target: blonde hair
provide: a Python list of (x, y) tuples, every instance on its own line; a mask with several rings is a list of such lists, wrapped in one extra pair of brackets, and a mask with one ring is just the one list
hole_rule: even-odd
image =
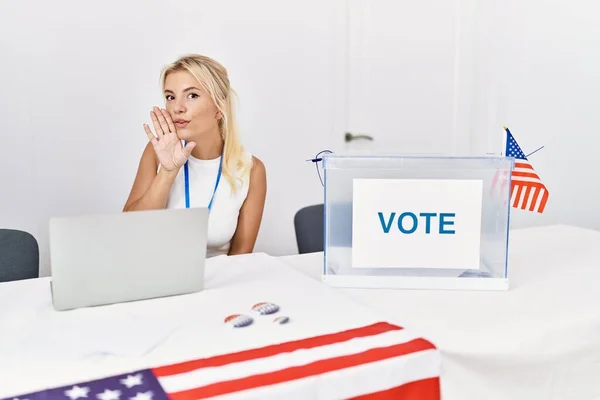
[(208, 57), (197, 54), (188, 54), (165, 66), (161, 73), (161, 85), (164, 91), (165, 80), (168, 74), (179, 71), (187, 71), (197, 80), (210, 95), (215, 105), (222, 115), (219, 121), (219, 130), (224, 143), (223, 147), (222, 174), (228, 181), (234, 194), (236, 190), (236, 180), (242, 179), (250, 170), (252, 166), (252, 158), (248, 156), (240, 140), (234, 110), (234, 99), (235, 93), (230, 84), (227, 71), (220, 63)]

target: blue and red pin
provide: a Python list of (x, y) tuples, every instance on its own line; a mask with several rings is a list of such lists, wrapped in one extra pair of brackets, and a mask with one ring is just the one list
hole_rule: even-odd
[(234, 314), (225, 318), (224, 323), (230, 325), (235, 328), (244, 327), (251, 325), (253, 323), (253, 319), (250, 317), (246, 315), (240, 314)]
[[(262, 302), (255, 304), (252, 308), (253, 311), (261, 315), (268, 315), (273, 314), (279, 311), (279, 307), (275, 304), (267, 302)], [(273, 322), (277, 324), (284, 324), (289, 322), (289, 318), (284, 316), (280, 316), (275, 318)]]
[(288, 321), (289, 323), (289, 318), (285, 316), (279, 316), (274, 319), (273, 323), (281, 325), (286, 324)]
[(275, 304), (267, 302), (262, 302), (255, 304), (252, 308), (253, 311), (261, 315), (267, 315), (275, 313), (279, 311), (279, 307)]
[[(250, 316), (242, 314), (234, 314), (229, 316), (225, 319), (224, 323), (232, 326), (236, 328), (250, 326), (253, 322), (253, 318)], [(268, 315), (273, 314), (278, 312), (280, 308), (276, 304), (268, 302), (261, 302), (252, 306), (252, 311), (260, 315)], [(283, 316), (279, 316), (274, 319), (273, 323), (281, 325), (285, 324), (289, 322), (289, 317)]]

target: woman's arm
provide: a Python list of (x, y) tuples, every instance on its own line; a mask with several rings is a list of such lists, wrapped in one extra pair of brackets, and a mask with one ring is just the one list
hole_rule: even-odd
[(266, 170), (262, 161), (253, 156), (253, 165), (250, 174), (250, 184), (247, 196), (240, 211), (237, 228), (230, 245), (229, 255), (250, 253), (253, 251), (258, 234), (263, 214), (267, 188), (266, 177)]
[(166, 208), (170, 190), (179, 170), (169, 171), (161, 168), (157, 174), (158, 164), (153, 147), (152, 143), (148, 143), (143, 153), (139, 164), (137, 173), (128, 199), (123, 209), (124, 212), (133, 211), (157, 209), (162, 209)]

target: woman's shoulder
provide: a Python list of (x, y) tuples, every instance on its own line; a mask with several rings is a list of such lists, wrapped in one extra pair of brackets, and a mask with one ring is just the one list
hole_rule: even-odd
[(262, 173), (264, 173), (266, 169), (264, 164), (261, 159), (260, 159), (254, 155), (249, 154), (252, 163), (251, 170), (251, 174)]
[(250, 186), (262, 186), (266, 185), (266, 168), (262, 160), (252, 154), (251, 157), (252, 163), (250, 171)]
[(261, 159), (256, 156), (248, 151), (244, 150), (236, 159), (235, 164), (237, 164), (237, 168), (236, 171), (238, 175), (249, 177), (255, 176), (257, 174), (263, 174), (265, 170), (265, 166)]

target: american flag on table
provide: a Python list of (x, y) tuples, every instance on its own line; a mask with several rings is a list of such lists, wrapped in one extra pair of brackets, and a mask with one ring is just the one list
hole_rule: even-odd
[(415, 336), (398, 326), (382, 322), (370, 325), (325, 335), (165, 366), (135, 371), (124, 374), (18, 396), (20, 400), (60, 399), (65, 400), (109, 400), (218, 399), (222, 400), (245, 399), (299, 399), (410, 400), (440, 400), (439, 355), (435, 347), (425, 339)]
[[(543, 213), (549, 197), (549, 193), (545, 185), (537, 174), (513, 136), (509, 129), (505, 127), (506, 135), (506, 139), (505, 156), (515, 158), (515, 165), (510, 178), (511, 184), (510, 192), (511, 198), (511, 206), (515, 208)], [(492, 186), (501, 185), (501, 191), (509, 180), (507, 176), (498, 176), (498, 173), (494, 178)]]

